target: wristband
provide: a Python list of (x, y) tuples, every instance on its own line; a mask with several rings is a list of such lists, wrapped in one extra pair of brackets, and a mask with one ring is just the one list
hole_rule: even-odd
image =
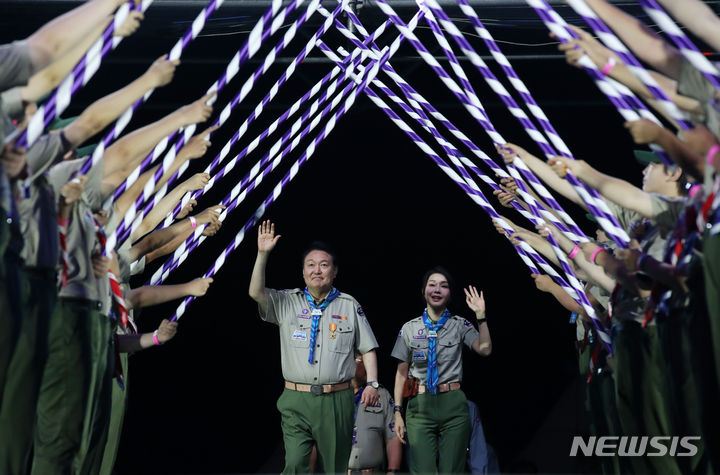
[(398, 405), (394, 405), (393, 408), (393, 412), (396, 413), (400, 413), (400, 414), (404, 413), (404, 409), (402, 406)]
[(159, 341), (159, 340), (157, 336), (158, 334), (158, 330), (155, 330), (152, 337), (154, 345), (158, 346), (163, 344)]
[(569, 259), (573, 259), (579, 251), (579, 247), (580, 246), (576, 245), (574, 247), (568, 255)]
[(616, 63), (616, 61), (613, 57), (609, 57), (606, 63), (602, 69), (601, 68), (601, 73), (606, 76), (611, 72), (614, 67)]
[(597, 256), (600, 252), (606, 250), (602, 247), (597, 247), (592, 253), (590, 258), (590, 262), (594, 264), (596, 264), (596, 262), (595, 261)]
[(189, 218), (191, 224), (191, 228), (194, 229), (196, 228), (197, 224), (197, 222), (195, 218), (191, 216)]
[(482, 318), (477, 320), (478, 324), (478, 328), (483, 322), (484, 324), (487, 320), (487, 318), (485, 317)]
[(707, 164), (712, 165), (713, 165), (713, 158), (718, 151), (720, 151), (720, 145), (716, 144), (715, 144), (708, 150), (707, 155)]

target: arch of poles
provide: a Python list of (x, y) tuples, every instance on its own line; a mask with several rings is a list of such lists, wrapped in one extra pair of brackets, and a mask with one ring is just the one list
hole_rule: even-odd
[[(514, 179), (528, 210), (513, 202), (514, 207), (535, 225), (550, 223), (574, 243), (588, 242), (588, 238), (519, 157), (508, 165), (500, 166), (392, 68), (391, 59), (403, 41), (408, 42), (483, 129), (494, 144), (501, 146), (507, 143), (494, 126), (454, 52), (453, 44), (466, 56), (549, 160), (556, 155), (574, 157), (467, 0), (458, 0), (459, 7), (502, 70), (525, 110), (495, 75), (436, 0), (417, 0), (418, 10), (406, 24), (385, 0), (376, 3), (388, 19), (372, 32), (365, 28), (346, 0), (326, 0), (330, 11), (318, 0), (292, 0), (283, 8), (283, 0), (273, 0), (219, 78), (208, 89), (211, 105), (243, 67), (282, 26), (284, 34), (239, 89), (236, 95), (221, 109), (213, 124), (221, 128), (257, 84), (267, 82), (263, 77), (279, 53), (284, 50), (311, 16), (319, 13), (325, 20), (205, 169), (211, 177), (206, 187), (186, 194), (160, 226), (169, 226), (185, 204), (205, 194), (276, 131), (286, 130), (249, 169), (222, 200), (221, 222), (234, 211), (255, 188), (308, 138), (309, 144), (205, 273), (203, 277), (213, 277), (299, 171), (362, 93), (366, 95), (473, 201), (512, 238), (514, 230), (494, 209), (476, 180), (497, 191), (501, 188), (492, 175)], [(106, 253), (123, 243), (189, 166), (186, 161), (157, 192), (153, 192), (180, 150), (196, 132), (196, 125), (175, 131), (156, 146), (112, 195), (115, 200), (158, 160), (159, 166), (106, 242)], [(153, 0), (144, 0), (137, 7), (130, 1), (117, 11), (113, 22), (34, 115), (18, 143), (32, 146), (52, 120), (68, 107), (74, 94), (88, 82), (121, 39), (112, 35), (133, 8), (145, 12)], [(336, 65), (236, 155), (230, 153), (305, 59), (316, 48)], [(512, 244), (522, 261), (536, 274), (543, 270), (588, 312), (604, 346), (612, 353), (612, 341), (605, 320), (596, 313), (564, 253), (551, 233), (546, 237), (560, 265), (558, 271), (520, 238)], [(675, 106), (641, 64), (582, 0), (567, 0), (605, 45), (619, 55), (682, 130), (692, 127), (686, 116)], [(579, 63), (625, 120), (649, 119), (660, 122), (630, 89), (605, 76), (586, 55)], [(638, 0), (646, 12), (676, 44), (684, 56), (720, 89), (720, 74), (654, 0)], [(566, 177), (606, 233), (621, 247), (627, 247), (629, 238), (598, 193), (569, 173)], [(136, 111), (150, 98), (151, 90), (122, 114), (78, 172), (86, 173), (101, 159), (106, 148), (121, 135)], [(159, 285), (206, 239), (200, 225), (151, 277), (148, 284)], [(577, 35), (545, 0), (525, 0), (561, 42), (571, 41)], [(168, 54), (168, 59), (177, 59), (202, 30), (208, 18), (220, 8), (224, 0), (210, 0)], [(447, 59), (449, 72), (437, 61), (413, 31), (423, 22), (427, 23)], [(352, 51), (328, 46), (321, 38), (334, 27), (355, 47)], [(195, 297), (184, 298), (171, 319), (179, 320)], [(426, 132), (441, 150), (440, 154), (414, 130), (418, 127)], [(380, 71), (402, 92), (398, 95), (380, 79)], [(345, 13), (354, 27), (354, 33), (337, 18)], [(457, 140), (475, 156), (467, 157), (451, 140)], [(530, 194), (533, 188), (550, 209)], [(486, 173), (477, 166), (482, 162), (492, 173)], [(663, 159), (670, 161), (661, 149), (654, 148)]]

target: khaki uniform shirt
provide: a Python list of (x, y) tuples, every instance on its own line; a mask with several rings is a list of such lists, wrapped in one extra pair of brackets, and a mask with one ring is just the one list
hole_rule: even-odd
[(4, 91), (13, 87), (26, 85), (30, 77), (35, 71), (30, 59), (28, 43), (24, 40), (15, 42), (8, 44), (0, 45), (0, 64), (3, 66), (0, 69), (0, 92)]
[[(651, 198), (654, 218), (650, 222), (652, 227), (645, 232), (646, 237), (640, 241), (642, 252), (662, 262), (667, 233), (674, 227), (680, 213), (685, 206), (686, 198), (674, 198), (652, 193)], [(627, 291), (621, 287), (618, 291), (614, 303), (612, 317), (623, 320), (634, 320), (640, 323), (643, 319), (648, 299)], [(632, 238), (634, 228), (646, 218), (636, 212), (622, 207), (606, 199), (609, 208), (617, 218), (618, 222)], [(651, 325), (655, 324), (653, 319)]]
[[(104, 275), (97, 280), (93, 274), (91, 257), (94, 253), (101, 250), (94, 227), (93, 210), (99, 210), (102, 204), (101, 194), (102, 170), (102, 163), (98, 163), (88, 173), (84, 191), (80, 199), (72, 206), (69, 219), (67, 235), (67, 248), (69, 255), (68, 284), (59, 291), (59, 297), (71, 297), (97, 301), (101, 303), (101, 311), (104, 315), (108, 315), (110, 306), (110, 291), (108, 278)], [(79, 169), (85, 159), (80, 159), (65, 161), (51, 168), (48, 173), (48, 180), (58, 196), (61, 189), (69, 180), (75, 170)], [(62, 256), (59, 256), (59, 265), (62, 270)]]
[(384, 465), (386, 450), (385, 443), (396, 436), (394, 430), (394, 414), (393, 409), (394, 401), (387, 389), (381, 386), (378, 390), (379, 394), (379, 400), (377, 405), (364, 407), (362, 403), (357, 404), (351, 453), (348, 466), (352, 470), (356, 470), (380, 467)]
[(29, 195), (21, 197), (17, 204), (20, 217), (24, 244), (22, 255), (26, 267), (34, 267), (46, 269), (52, 269), (57, 267), (59, 251), (59, 235), (57, 223), (57, 196), (53, 188), (48, 181), (44, 172), (54, 161), (62, 159), (66, 151), (60, 134), (51, 134), (43, 137), (30, 148), (27, 153), (27, 162), (32, 174), (29, 180), (31, 185), (27, 188)]
[(378, 347), (376, 339), (360, 305), (352, 296), (342, 293), (324, 310), (320, 319), (314, 354), (315, 363), (311, 365), (308, 361), (312, 319), (311, 310), (301, 289), (283, 290), (267, 289), (268, 305), (266, 314), (260, 313), (262, 320), (279, 325), (282, 368), (284, 378), (292, 382), (306, 384), (332, 384), (348, 381), (355, 375), (355, 351), (363, 354)]
[[(437, 333), (437, 347), (436, 345), (439, 384), (462, 381), (463, 370), (462, 365), (462, 342), (472, 349), (472, 343), (479, 337), (479, 333), (470, 322), (460, 316), (452, 316)], [(399, 360), (410, 364), (409, 375), (419, 380), (419, 384), (426, 384), (428, 353), (428, 336), (422, 317), (418, 317), (404, 324), (398, 336), (391, 355)]]

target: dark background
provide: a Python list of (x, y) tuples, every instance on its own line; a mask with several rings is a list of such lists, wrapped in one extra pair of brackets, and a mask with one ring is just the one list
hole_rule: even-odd
[[(578, 472), (598, 469), (592, 462), (567, 458), (571, 436), (587, 434), (574, 342), (575, 326), (568, 324), (568, 314), (551, 297), (536, 290), (528, 271), (504, 238), (496, 234), (487, 216), (363, 95), (264, 215), (275, 222), (282, 237), (268, 264), (267, 285), (274, 288), (302, 287), (300, 254), (308, 243), (318, 238), (334, 245), (340, 254), (337, 288), (353, 295), (363, 306), (377, 336), (381, 382), (392, 387), (396, 363), (389, 355), (401, 324), (422, 312), (421, 277), (428, 268), (439, 263), (451, 270), (457, 282), (453, 311), (469, 318), (473, 315), (464, 303), (462, 287), (471, 284), (484, 290), (493, 345), (493, 355), (484, 359), (466, 352), (464, 386), (468, 398), (478, 403), (488, 441), (496, 448), (502, 471)], [(229, 473), (278, 472), (282, 467), (281, 432), (275, 402), (282, 390), (277, 328), (261, 321), (246, 291), (256, 251), (254, 227), (240, 247), (227, 259), (206, 296), (193, 302), (182, 319), (179, 334), (169, 345), (132, 356), (129, 378), (129, 403), (117, 465), (117, 473)], [(583, 72), (567, 66), (540, 20), (522, 1), (490, 1), (474, 4), (478, 13), (571, 150), (600, 169), (639, 183), (640, 167), (632, 158), (633, 145), (624, 129), (622, 119)], [(226, 1), (186, 50), (172, 84), (158, 91), (135, 116), (128, 130), (144, 125), (201, 96), (219, 75), (265, 9), (266, 1)], [(170, 50), (204, 5), (203, 1), (154, 1), (140, 30), (111, 53), (92, 82), (79, 93), (64, 117), (76, 115), (92, 101), (124, 85), (143, 72), (153, 60)], [(493, 158), (497, 157), (485, 133), (408, 44), (391, 60), (396, 70)], [(203, 275), (309, 143), (307, 139), (226, 220), (220, 232), (197, 249), (166, 283), (182, 282)], [(222, 129), (214, 135), (212, 150), (190, 168), (193, 173), (203, 170), (319, 26), (323, 18), (316, 13)], [(6, 42), (26, 36), (50, 19), (78, 4), (59, 1), (9, 1), (0, 6), (0, 40)], [(314, 51), (233, 151), (233, 156), (333, 67)], [(497, 129), (510, 141), (540, 153), (468, 60), (462, 63)], [(281, 135), (275, 134), (199, 201), (198, 211), (219, 201)], [(279, 38), (276, 33), (219, 96), (216, 112), (229, 101)], [(504, 77), (459, 9), (447, 6), (446, 10), (499, 77)], [(175, 311), (176, 302), (143, 310), (137, 321), (142, 331), (152, 331)], [(371, 32), (384, 19), (375, 4), (366, 2), (359, 10), (360, 18)], [(443, 55), (425, 24), (417, 33), (434, 54)], [(407, 22), (413, 15), (412, 2), (390, 2)], [(568, 207), (587, 234), (595, 229), (577, 208)], [(555, 5), (563, 16), (575, 24), (581, 22), (567, 7)], [(332, 47), (347, 43), (333, 31), (324, 38)], [(133, 286), (143, 285), (157, 266), (151, 266), (144, 275), (133, 279)], [(387, 45), (397, 32), (391, 26), (378, 44)], [(634, 4), (623, 6), (644, 19), (644, 13)], [(503, 208), (505, 214), (522, 224), (520, 217)]]

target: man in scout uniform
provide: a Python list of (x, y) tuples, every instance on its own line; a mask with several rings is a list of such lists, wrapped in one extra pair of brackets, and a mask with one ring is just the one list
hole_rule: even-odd
[(367, 377), (362, 358), (358, 357), (356, 361), (356, 376), (351, 381), (355, 395), (355, 421), (352, 440), (352, 448), (348, 467), (351, 473), (370, 472), (378, 471), (393, 472), (399, 471), (402, 458), (402, 444), (395, 434), (394, 429), (394, 401), (388, 390), (381, 386), (378, 388), (379, 394), (378, 404), (363, 406), (360, 401), (367, 386)]
[(249, 294), (258, 304), (262, 320), (279, 325), (283, 376), (286, 388), (276, 404), (281, 413), (286, 457), (284, 473), (310, 472), (310, 457), (313, 445), (317, 445), (319, 468), (326, 472), (344, 472), (347, 468), (351, 449), (354, 407), (350, 381), (355, 374), (355, 353), (361, 353), (366, 368), (368, 381), (360, 401), (361, 406), (376, 405), (378, 398), (376, 340), (361, 307), (353, 297), (338, 291), (332, 285), (338, 271), (334, 255), (322, 244), (313, 244), (303, 257), (303, 276), (307, 288), (277, 291), (265, 288), (265, 269), (269, 255), (280, 237), (275, 235), (274, 224), (266, 220), (258, 228), (258, 252), (250, 283)]

